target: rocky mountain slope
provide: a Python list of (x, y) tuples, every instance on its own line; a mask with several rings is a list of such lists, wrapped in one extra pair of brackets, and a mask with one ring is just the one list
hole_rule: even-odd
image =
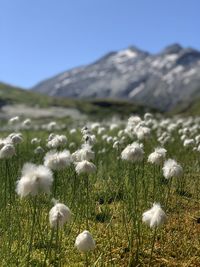
[(124, 50), (109, 53), (95, 62), (86, 66), (78, 67), (62, 73), (52, 78), (46, 80), (36, 85), (32, 90), (53, 96), (77, 98), (101, 98), (124, 99), (133, 100), (134, 103), (139, 103), (148, 106), (157, 108), (164, 111), (172, 109), (178, 104), (186, 105), (192, 101), (196, 97), (200, 96), (200, 52), (191, 48), (183, 48), (178, 44), (174, 44), (169, 46), (157, 54), (152, 54), (140, 50), (134, 47), (130, 47)]

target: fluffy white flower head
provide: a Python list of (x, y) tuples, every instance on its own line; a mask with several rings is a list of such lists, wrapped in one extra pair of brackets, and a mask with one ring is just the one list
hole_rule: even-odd
[(46, 154), (44, 158), (44, 165), (53, 170), (58, 170), (63, 169), (71, 164), (72, 160), (72, 158), (70, 152), (67, 150), (65, 150), (61, 152), (51, 151)]
[(94, 240), (90, 232), (86, 230), (84, 231), (77, 236), (75, 241), (75, 245), (80, 252), (87, 252), (94, 249), (96, 245)]
[(164, 162), (163, 173), (164, 177), (167, 179), (174, 177), (178, 177), (182, 176), (183, 172), (183, 170), (181, 166), (174, 160), (172, 159), (168, 159), (168, 160)]
[(39, 192), (50, 193), (50, 189), (53, 181), (53, 175), (50, 169), (45, 166), (41, 165), (37, 165), (30, 163), (25, 163), (22, 169), (22, 177), (17, 182), (16, 191), (19, 196), (24, 197), (30, 194), (31, 195), (37, 195)]
[(6, 144), (1, 148), (0, 153), (0, 158), (10, 158), (15, 155), (15, 147), (11, 144), (7, 143), (9, 144)]
[(53, 135), (51, 138), (49, 135), (49, 140), (47, 144), (47, 147), (52, 148), (57, 148), (63, 146), (67, 143), (67, 137), (64, 135)]
[(152, 163), (153, 164), (159, 165), (162, 164), (163, 160), (164, 161), (166, 154), (167, 150), (166, 152), (166, 149), (162, 148), (156, 148), (154, 152), (150, 154), (148, 158), (148, 162)]
[(10, 124), (14, 124), (19, 122), (19, 117), (17, 116), (10, 118), (9, 121)]
[(73, 161), (78, 162), (85, 160), (90, 161), (88, 160), (93, 160), (95, 155), (93, 151), (92, 150), (91, 146), (88, 144), (83, 144), (81, 149), (80, 149), (76, 151), (72, 154)]
[(61, 203), (56, 203), (52, 208), (49, 213), (49, 220), (51, 227), (58, 227), (56, 226), (62, 227), (66, 222), (70, 222), (72, 213), (71, 212), (69, 208), (65, 205)]
[(135, 142), (129, 145), (122, 151), (121, 156), (122, 160), (125, 160), (133, 162), (138, 162), (143, 160), (144, 152), (142, 147), (143, 146), (138, 143)]
[(142, 217), (142, 221), (149, 225), (151, 229), (152, 228), (157, 227), (165, 223), (167, 219), (167, 217), (165, 213), (162, 209), (159, 203), (154, 203), (152, 208), (143, 213)]
[(92, 173), (96, 171), (96, 166), (92, 163), (88, 161), (85, 160), (77, 163), (76, 162), (76, 166), (75, 169), (77, 173), (77, 174), (86, 173)]

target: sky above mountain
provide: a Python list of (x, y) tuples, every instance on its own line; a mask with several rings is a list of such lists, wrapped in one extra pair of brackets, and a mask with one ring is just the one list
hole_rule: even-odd
[(200, 50), (200, 36), (199, 34), (200, 22), (199, 12), (200, 8), (200, 0), (194, 0), (121, 0), (37, 0), (0, 0), (0, 8), (1, 12), (0, 21), (0, 32), (1, 36), (0, 55), (0, 80), (8, 83), (26, 88), (32, 87), (39, 81), (71, 68), (86, 64), (94, 61), (108, 52), (122, 49), (132, 45), (152, 53), (157, 53), (169, 44), (178, 43), (187, 47), (192, 47)]

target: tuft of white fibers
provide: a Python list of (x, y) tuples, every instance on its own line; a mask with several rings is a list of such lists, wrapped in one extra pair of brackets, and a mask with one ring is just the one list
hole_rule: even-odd
[(142, 221), (150, 226), (150, 228), (158, 227), (159, 226), (165, 223), (167, 219), (167, 217), (165, 213), (162, 209), (159, 203), (154, 203), (152, 208), (144, 212), (142, 216)]
[(92, 150), (91, 146), (88, 144), (83, 144), (81, 149), (78, 150), (73, 153), (72, 156), (74, 162), (79, 162), (85, 160), (90, 161), (88, 160), (93, 160), (95, 155), (95, 154)]
[(47, 152), (44, 158), (44, 165), (53, 170), (60, 170), (65, 168), (69, 166), (72, 162), (72, 158), (70, 152), (67, 150), (65, 150), (61, 152), (53, 151), (51, 151)]
[(65, 205), (61, 203), (55, 203), (55, 204), (51, 209), (49, 212), (49, 218), (50, 226), (53, 228), (59, 226), (57, 227), (61, 227), (66, 223), (70, 222), (72, 213), (71, 212), (69, 208)]
[(22, 124), (23, 128), (28, 129), (31, 127), (31, 119), (28, 118), (22, 122)]
[(85, 230), (77, 236), (75, 241), (75, 245), (77, 249), (81, 252), (84, 252), (85, 253), (91, 250), (95, 249), (96, 244), (94, 239), (93, 238), (90, 232), (86, 230)]
[(133, 162), (139, 162), (143, 160), (144, 153), (142, 145), (136, 142), (135, 142), (131, 144), (130, 144), (122, 151), (121, 156), (122, 160), (125, 160)]
[(20, 195), (21, 198), (26, 196), (30, 194), (30, 195), (34, 196), (38, 194), (39, 192), (50, 193), (50, 189), (53, 182), (53, 175), (51, 170), (45, 166), (41, 165), (37, 165), (30, 163), (25, 163), (22, 169), (22, 174), (21, 179), (17, 181), (16, 186), (16, 191), (18, 195)]
[(11, 144), (5, 144), (0, 150), (0, 156), (1, 160), (3, 158), (10, 158), (15, 155), (15, 147)]
[(111, 131), (115, 130), (119, 128), (119, 125), (115, 123), (112, 123), (109, 128), (110, 128)]
[(81, 129), (81, 133), (84, 135), (88, 135), (86, 134), (90, 135), (91, 133), (90, 129), (86, 126), (85, 126)]
[(168, 179), (174, 177), (178, 177), (182, 176), (183, 172), (183, 168), (182, 170), (181, 164), (180, 166), (176, 161), (172, 159), (168, 159), (168, 160), (164, 162), (164, 165), (162, 169), (163, 169), (163, 174), (166, 179)]
[(92, 123), (91, 126), (91, 130), (93, 131), (98, 130), (99, 126), (100, 128), (100, 123), (96, 122), (94, 123)]
[(75, 171), (78, 173), (76, 174), (87, 173), (92, 173), (96, 171), (96, 166), (92, 163), (86, 160), (82, 161), (74, 164), (76, 164)]
[(83, 141), (91, 146), (93, 146), (96, 142), (96, 136), (93, 134), (94, 135), (87, 134), (83, 135), (82, 141), (83, 139)]
[(195, 137), (195, 141), (197, 145), (198, 144), (200, 143), (200, 135), (198, 135)]
[(39, 146), (35, 148), (34, 151), (35, 154), (41, 154), (45, 152), (43, 148), (40, 146)]
[(66, 145), (67, 141), (67, 137), (64, 135), (52, 135), (52, 133), (49, 137), (48, 144), (47, 142), (47, 147), (52, 148), (56, 148)]
[(20, 117), (16, 116), (9, 119), (9, 124), (13, 125), (14, 124), (19, 122), (19, 118)]
[(113, 137), (112, 136), (108, 136), (106, 140), (107, 143), (109, 144), (113, 143)]
[(139, 141), (140, 140), (146, 140), (150, 138), (151, 131), (150, 128), (149, 128), (145, 126), (141, 126), (140, 124), (136, 126), (135, 129), (135, 133)]
[(76, 134), (77, 130), (77, 129), (74, 128), (69, 131), (69, 132), (71, 135)]
[(40, 139), (36, 137), (32, 139), (31, 142), (32, 145), (36, 145), (40, 144), (41, 140), (42, 139)]
[(50, 131), (55, 130), (57, 127), (57, 123), (54, 121), (50, 122), (49, 122), (47, 126), (47, 130)]
[(15, 133), (11, 134), (7, 137), (11, 139), (11, 141), (14, 145), (19, 144), (23, 141), (23, 138), (21, 133), (19, 133), (13, 134)]
[(120, 143), (118, 140), (113, 143), (113, 148), (117, 150), (119, 149)]
[(106, 130), (105, 127), (99, 127), (97, 133), (99, 135), (103, 134)]
[(150, 113), (145, 113), (144, 116), (144, 120), (147, 121), (153, 119), (153, 115)]
[(162, 148), (155, 148), (155, 151), (149, 155), (148, 160), (148, 162), (154, 164), (158, 165), (162, 164), (165, 158), (167, 150), (166, 152), (166, 149)]
[(194, 139), (185, 139), (183, 145), (185, 147), (190, 147), (195, 145), (195, 143)]

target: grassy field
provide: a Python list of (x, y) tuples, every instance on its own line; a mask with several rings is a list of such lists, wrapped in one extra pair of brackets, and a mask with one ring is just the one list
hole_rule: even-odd
[(0, 106), (8, 104), (22, 104), (33, 107), (37, 108), (38, 107), (44, 108), (53, 107), (74, 108), (83, 113), (94, 119), (95, 118), (103, 119), (111, 116), (115, 116), (126, 117), (130, 114), (134, 113), (143, 114), (146, 112), (155, 112), (156, 110), (152, 108), (144, 107), (144, 106), (127, 101), (123, 100), (118, 100), (112, 99), (108, 100), (104, 99), (93, 100), (89, 99), (80, 99), (82, 100), (64, 98), (52, 97), (45, 95), (40, 94), (29, 90), (24, 90), (20, 88), (14, 87), (6, 84), (0, 83)]
[[(137, 118), (134, 123), (125, 121), (114, 124), (110, 122), (103, 124), (89, 124), (88, 128), (81, 132), (81, 126), (77, 127), (77, 131), (71, 131), (70, 127), (44, 130), (40, 125), (37, 130), (33, 130), (34, 121), (30, 127), (28, 123), (22, 128), (8, 125), (8, 132), (1, 133), (0, 156), (1, 179), (0, 188), (1, 199), (0, 208), (0, 246), (1, 266), (146, 266), (200, 266), (200, 211), (199, 156), (198, 147), (200, 140), (198, 136), (200, 132), (199, 119), (146, 119), (141, 121)], [(21, 173), (24, 164), (28, 162), (43, 166), (45, 154), (52, 149), (59, 151), (66, 149), (72, 154), (79, 149), (84, 143), (88, 143), (86, 154), (83, 147), (81, 160), (86, 159), (93, 162), (97, 168), (95, 172), (78, 174), (76, 167), (79, 160), (73, 156), (73, 162), (61, 170), (52, 170), (54, 180), (50, 190), (50, 194), (43, 193), (42, 186), (36, 195), (30, 195), (36, 176), (31, 176), (32, 181), (27, 196), (20, 197), (16, 190), (16, 181), (27, 175)], [(165, 179), (162, 168), (164, 163), (157, 165), (148, 162), (148, 156), (157, 147), (163, 146), (167, 150), (166, 159), (175, 159), (183, 169), (183, 176)], [(56, 199), (68, 206), (72, 213), (71, 221), (62, 227), (51, 228), (49, 221), (49, 211), (53, 207), (52, 198)], [(158, 227), (150, 228), (142, 219), (143, 213), (151, 208), (155, 202), (160, 204), (167, 216), (167, 221)], [(96, 243), (95, 249), (86, 253), (80, 253), (74, 245), (77, 235), (87, 229), (92, 235)], [(139, 160), (132, 161), (122, 160), (122, 151), (133, 142), (143, 143), (144, 158)], [(15, 130), (22, 133), (22, 143), (16, 144), (13, 138), (7, 136)], [(54, 135), (54, 142), (47, 142), (50, 133), (67, 136), (67, 142), (57, 142), (60, 138)], [(3, 152), (6, 145), (13, 145), (15, 154)], [(37, 153), (35, 149), (39, 145), (44, 149)], [(189, 145), (184, 145), (184, 140), (192, 139)], [(34, 144), (33, 137), (41, 140)]]

